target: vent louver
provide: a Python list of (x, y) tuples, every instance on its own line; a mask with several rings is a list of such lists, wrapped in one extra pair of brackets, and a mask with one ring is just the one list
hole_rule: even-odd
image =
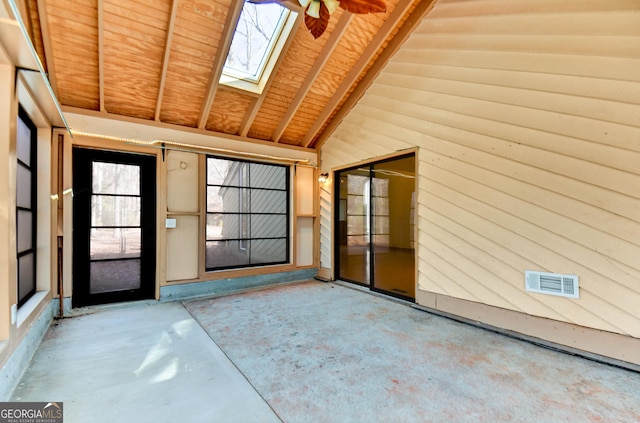
[(527, 291), (574, 298), (579, 298), (578, 275), (558, 274), (544, 272), (530, 271), (525, 271), (526, 287)]

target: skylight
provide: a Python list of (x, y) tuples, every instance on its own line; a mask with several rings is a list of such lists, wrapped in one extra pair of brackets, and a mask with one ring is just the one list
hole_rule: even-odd
[(220, 81), (220, 83), (259, 93), (262, 89), (276, 61), (293, 26), (297, 14), (276, 3), (255, 4), (245, 1), (233, 38)]

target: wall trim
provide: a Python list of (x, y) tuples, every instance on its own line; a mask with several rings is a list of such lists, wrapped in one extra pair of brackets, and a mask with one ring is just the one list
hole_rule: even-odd
[(160, 289), (160, 301), (176, 301), (187, 300), (204, 297), (234, 294), (253, 289), (300, 281), (311, 280), (318, 273), (316, 268), (301, 270), (288, 272), (257, 275), (234, 278), (222, 279), (191, 283), (161, 286)]
[(33, 320), (24, 337), (12, 352), (0, 370), (0, 401), (8, 401), (15, 388), (21, 379), (50, 325), (53, 320), (56, 309), (56, 301), (49, 301), (35, 320)]
[(358, 161), (345, 164), (339, 166), (335, 166), (331, 168), (331, 172), (334, 173), (339, 171), (358, 167), (363, 165), (374, 164), (379, 162), (383, 162), (397, 158), (403, 156), (414, 154), (416, 155), (416, 173), (418, 169), (418, 161), (417, 154), (419, 150), (419, 146), (414, 146), (408, 148), (397, 150), (390, 153), (377, 156), (369, 157)]
[(479, 303), (430, 292), (417, 290), (415, 308), (503, 334), (542, 346), (581, 356), (585, 358), (635, 371), (640, 373), (640, 339), (624, 335), (581, 326)]

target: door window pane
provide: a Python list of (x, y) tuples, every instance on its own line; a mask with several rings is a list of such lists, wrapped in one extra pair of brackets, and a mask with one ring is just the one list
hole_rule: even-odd
[(414, 245), (411, 231), (415, 228), (412, 224), (414, 209), (412, 205), (415, 189), (415, 156), (374, 164), (372, 168), (375, 176), (372, 180), (373, 193), (373, 233), (372, 242), (373, 251), (374, 287), (392, 294), (411, 298), (415, 297), (415, 256)]
[(94, 194), (136, 195), (140, 195), (140, 166), (113, 163), (99, 162), (94, 162), (92, 171), (93, 181), (93, 185), (92, 189)]
[(93, 195), (91, 201), (91, 226), (119, 226), (123, 227), (140, 226), (141, 218), (141, 197), (136, 197)]
[(369, 238), (369, 222), (370, 214), (369, 201), (370, 195), (369, 170), (361, 168), (339, 172), (337, 176), (339, 196), (339, 218), (338, 230), (339, 248), (339, 267), (338, 272), (340, 278), (366, 285), (370, 283), (369, 270), (370, 261)]
[(90, 294), (96, 294), (110, 292), (139, 289), (141, 285), (141, 259), (135, 259), (133, 260), (92, 261), (90, 265), (90, 285), (89, 290)]
[(127, 258), (135, 258), (140, 257), (141, 251), (141, 228), (93, 228), (90, 232), (91, 239), (90, 242), (90, 260), (97, 260)]

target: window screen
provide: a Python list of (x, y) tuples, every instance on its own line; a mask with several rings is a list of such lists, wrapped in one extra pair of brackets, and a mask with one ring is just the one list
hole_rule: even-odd
[(206, 270), (213, 270), (289, 263), (289, 167), (284, 166), (209, 156), (207, 160), (206, 257)]

